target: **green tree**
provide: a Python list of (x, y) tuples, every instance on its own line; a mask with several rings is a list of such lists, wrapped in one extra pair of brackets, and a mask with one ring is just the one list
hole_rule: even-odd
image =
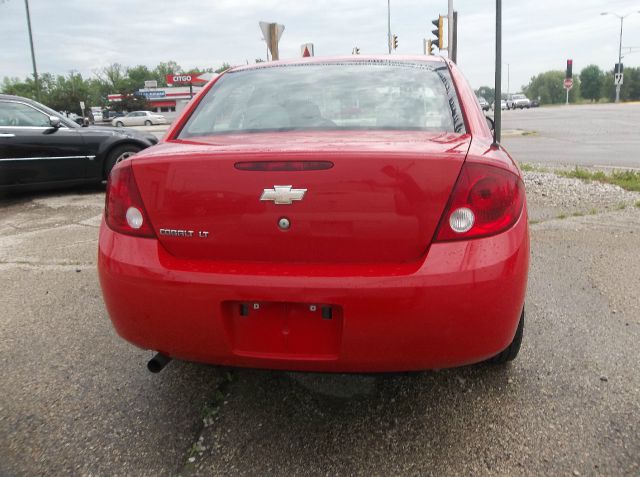
[[(529, 85), (523, 86), (522, 91), (530, 98), (539, 98), (543, 104), (557, 104), (564, 103), (566, 99), (566, 92), (563, 85), (565, 75), (565, 71), (552, 70), (540, 74), (531, 78)], [(569, 101), (572, 103), (578, 102), (581, 98), (580, 89), (580, 82), (579, 77), (574, 77), (574, 84), (569, 96)]]
[[(640, 68), (625, 67), (624, 72), (624, 82), (621, 89), (620, 97), (621, 101), (635, 101), (640, 100)], [(615, 98), (614, 72), (612, 70), (605, 73), (602, 90), (602, 96), (606, 97), (609, 101), (613, 102)]]
[(166, 76), (179, 73), (183, 70), (175, 61), (171, 60), (167, 62), (161, 62), (152, 70), (153, 78), (149, 79), (154, 79), (158, 81), (158, 85), (162, 87), (167, 87)]
[(225, 71), (231, 67), (232, 66), (228, 63), (224, 62), (222, 66), (215, 70), (216, 71), (214, 72), (219, 74)]
[(135, 90), (139, 89), (144, 88), (145, 81), (155, 79), (153, 74), (146, 66), (142, 65), (138, 65), (138, 66), (127, 68), (126, 73), (128, 84), (128, 89)]
[(602, 87), (605, 76), (601, 69), (596, 65), (589, 65), (582, 70), (579, 76), (581, 84), (581, 93), (583, 98), (598, 102), (602, 95)]

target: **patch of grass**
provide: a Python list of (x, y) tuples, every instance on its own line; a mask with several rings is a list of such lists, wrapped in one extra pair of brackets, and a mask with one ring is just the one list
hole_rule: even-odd
[(626, 204), (624, 203), (618, 203), (616, 207), (617, 210), (622, 210), (626, 208)]
[(640, 201), (637, 201), (635, 204), (636, 207), (639, 208), (640, 208)]
[(566, 219), (567, 217), (567, 215), (563, 213), (560, 214), (556, 216), (557, 219)]
[(548, 172), (548, 169), (543, 167), (537, 166), (527, 163), (519, 163), (520, 167), (522, 171), (529, 172)]
[(640, 171), (629, 170), (615, 171), (609, 174), (602, 171), (592, 171), (583, 168), (575, 167), (574, 169), (565, 171), (558, 171), (557, 174), (563, 177), (574, 178), (586, 181), (595, 181), (617, 185), (626, 190), (631, 191), (640, 191)]
[(597, 209), (593, 208), (591, 210), (590, 208), (589, 215), (596, 215), (598, 213)]
[(571, 216), (576, 217), (580, 217), (585, 215), (584, 213), (580, 211), (577, 211), (571, 214), (573, 215)]
[(531, 225), (535, 225), (535, 224), (539, 223), (539, 220), (529, 220), (529, 224)]

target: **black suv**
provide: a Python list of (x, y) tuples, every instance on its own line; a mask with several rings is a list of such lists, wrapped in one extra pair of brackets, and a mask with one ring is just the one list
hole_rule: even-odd
[(37, 189), (58, 186), (100, 182), (106, 179), (115, 164), (158, 142), (155, 136), (129, 129), (106, 127), (82, 127), (59, 113), (35, 101), (17, 96), (0, 94), (0, 193), (21, 189)]

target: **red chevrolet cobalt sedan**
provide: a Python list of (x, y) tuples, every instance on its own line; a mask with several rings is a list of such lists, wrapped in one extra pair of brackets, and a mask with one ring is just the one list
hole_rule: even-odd
[(133, 344), (159, 353), (148, 363), (151, 371), (159, 371), (172, 358), (231, 366), (333, 372), (382, 372), (444, 368), (490, 360), (501, 364), (516, 357), (522, 340), (529, 248), (525, 192), (520, 171), (506, 151), (492, 145), (492, 135), (474, 93), (454, 64), (436, 57), (314, 58), (237, 67), (216, 78), (196, 97), (160, 143), (115, 166), (110, 176), (99, 240), (99, 275), (107, 310), (118, 333)]

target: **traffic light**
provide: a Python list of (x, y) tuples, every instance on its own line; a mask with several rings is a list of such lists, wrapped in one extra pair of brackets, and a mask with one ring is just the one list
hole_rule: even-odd
[(434, 53), (433, 48), (434, 46), (432, 40), (428, 39), (426, 43), (426, 55), (433, 55)]
[(567, 62), (566, 75), (566, 79), (568, 79), (572, 78), (572, 65), (573, 61), (572, 59), (568, 59)]
[(431, 30), (435, 38), (433, 42), (441, 51), (444, 47), (444, 42), (443, 21), (444, 17), (440, 15), (437, 20), (432, 20), (432, 24), (437, 27), (435, 30)]
[(396, 50), (398, 46), (398, 36), (394, 34), (392, 38), (392, 46), (394, 50)]

